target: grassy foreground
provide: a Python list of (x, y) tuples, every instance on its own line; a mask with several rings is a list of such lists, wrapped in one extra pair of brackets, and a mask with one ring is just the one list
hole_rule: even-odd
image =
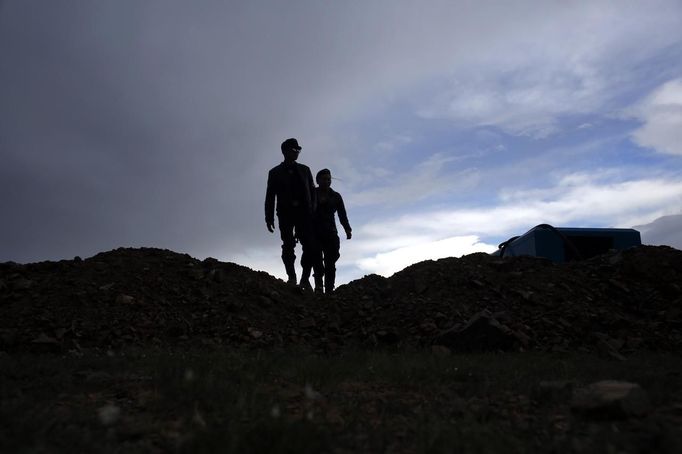
[[(355, 352), (329, 357), (294, 351), (230, 351), (164, 353), (151, 351), (137, 351), (99, 356), (10, 355), (0, 352), (0, 452), (223, 452), (227, 453), (408, 452), (424, 453), (553, 452), (682, 452), (682, 358), (676, 355), (644, 354), (618, 361), (586, 355), (565, 355), (533, 353), (445, 355), (429, 352)], [(591, 420), (570, 411), (570, 389), (603, 379), (635, 381), (644, 388), (655, 409), (647, 415), (617, 420)], [(541, 381), (567, 381), (566, 387), (546, 388)]]

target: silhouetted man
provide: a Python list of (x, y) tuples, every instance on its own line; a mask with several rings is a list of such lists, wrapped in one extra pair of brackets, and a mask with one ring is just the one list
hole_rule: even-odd
[[(330, 170), (322, 169), (315, 175), (318, 186), (315, 190), (317, 201), (317, 207), (314, 213), (313, 227), (315, 248), (310, 252), (316, 256), (309, 261), (309, 266), (315, 267), (315, 289), (316, 293), (322, 292), (321, 283), (317, 277), (324, 273), (324, 292), (328, 294), (334, 291), (336, 270), (335, 263), (340, 257), (340, 241), (337, 230), (335, 218), (335, 212), (346, 234), (346, 238), (350, 240), (352, 236), (352, 230), (348, 220), (344, 203), (341, 194), (331, 189), (331, 182), (332, 178)], [(304, 267), (303, 275), (311, 273), (309, 268)]]
[(282, 242), (282, 258), (288, 278), (288, 283), (296, 285), (295, 258), (295, 247), (297, 239), (302, 245), (301, 265), (309, 270), (312, 266), (311, 255), (311, 249), (315, 245), (311, 244), (312, 234), (312, 216), (316, 206), (316, 194), (311, 172), (309, 167), (296, 162), (302, 148), (294, 137), (284, 141), (281, 145), (281, 150), (284, 156), (284, 162), (269, 170), (265, 202), (265, 219), (267, 228), (270, 232), (274, 232), (275, 200), (280, 233)]

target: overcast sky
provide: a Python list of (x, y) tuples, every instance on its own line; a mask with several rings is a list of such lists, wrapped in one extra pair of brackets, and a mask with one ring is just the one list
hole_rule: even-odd
[(355, 236), (349, 242), (342, 238), (339, 283), (373, 273), (389, 275), (415, 261), (496, 249), (497, 244), (540, 223), (574, 227), (640, 227), (645, 243), (682, 247), (682, 1), (487, 1), (375, 0), (356, 1), (192, 0), (0, 0), (0, 261), (28, 262), (90, 256), (119, 246), (167, 248), (202, 259), (209, 256), (284, 276), (278, 235), (266, 231), (263, 209), (267, 171), (281, 161), (280, 142), (294, 136), (304, 148), (298, 160), (316, 171), (327, 166), (335, 178), (332, 186), (343, 195)]

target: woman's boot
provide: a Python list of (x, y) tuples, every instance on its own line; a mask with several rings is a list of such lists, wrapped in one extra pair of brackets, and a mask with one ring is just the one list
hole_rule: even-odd
[(325, 292), (326, 294), (330, 294), (333, 292), (335, 284), (335, 270), (327, 270), (325, 273), (324, 278), (325, 282), (324, 284)]
[(323, 276), (316, 273), (314, 276), (315, 285), (314, 292), (317, 294), (322, 294), (324, 293), (323, 284)]

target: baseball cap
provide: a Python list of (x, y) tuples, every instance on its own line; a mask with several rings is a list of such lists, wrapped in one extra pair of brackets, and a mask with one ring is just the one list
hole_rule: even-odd
[(298, 141), (294, 138), (290, 138), (281, 143), (281, 150), (283, 151), (287, 149), (295, 149), (300, 151), (303, 147), (299, 146)]

